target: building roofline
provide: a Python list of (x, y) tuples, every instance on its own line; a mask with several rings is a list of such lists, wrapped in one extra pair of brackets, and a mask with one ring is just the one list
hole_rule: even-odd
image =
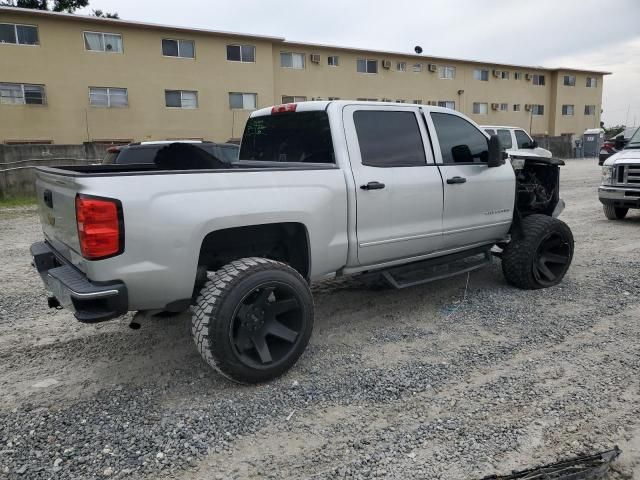
[(376, 55), (388, 55), (399, 56), (414, 59), (455, 62), (490, 66), (537, 70), (554, 72), (561, 71), (591, 73), (605, 75), (609, 75), (613, 72), (585, 69), (562, 67), (548, 67), (505, 63), (428, 55), (420, 55), (402, 52), (366, 49), (353, 47), (323, 44), (287, 40), (283, 37), (272, 36), (198, 28), (176, 26), (152, 23), (99, 17), (21, 8), (0, 6), (0, 13), (10, 13), (27, 16), (53, 17), (63, 20), (90, 22), (108, 25), (135, 26), (151, 29), (196, 33), (237, 38), (252, 38), (276, 42), (288, 46), (298, 46), (308, 48), (320, 48), (341, 51), (368, 53)]
[(460, 63), (467, 63), (488, 66), (507, 67), (525, 69), (551, 71), (571, 71), (587, 73), (595, 73), (609, 76), (612, 72), (587, 69), (581, 69), (565, 67), (549, 67), (529, 65), (504, 63), (500, 62), (436, 56), (425, 54), (416, 54), (404, 52), (367, 49), (355, 47), (342, 46), (304, 42), (289, 40), (285, 40), (281, 43), (287, 45), (305, 47), (311, 47), (344, 51), (367, 53), (378, 55), (389, 55), (406, 57), (406, 58), (427, 60), (457, 62)]

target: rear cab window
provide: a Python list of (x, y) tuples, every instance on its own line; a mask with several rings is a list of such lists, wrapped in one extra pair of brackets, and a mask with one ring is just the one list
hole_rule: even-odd
[(331, 164), (335, 163), (335, 158), (328, 116), (327, 111), (317, 111), (289, 112), (248, 118), (240, 149), (239, 160), (278, 162), (291, 162), (324, 163)]

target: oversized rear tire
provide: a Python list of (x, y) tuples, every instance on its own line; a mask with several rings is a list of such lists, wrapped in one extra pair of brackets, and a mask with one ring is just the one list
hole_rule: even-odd
[(268, 381), (286, 372), (298, 359), (307, 346), (313, 327), (314, 305), (309, 285), (297, 271), (285, 264), (264, 258), (252, 257), (233, 261), (211, 275), (199, 294), (192, 310), (192, 332), (197, 348), (206, 362), (224, 376), (239, 383), (256, 383)]
[(574, 239), (571, 231), (565, 223), (557, 219), (543, 215), (529, 215), (522, 220), (521, 233), (515, 234), (511, 241), (504, 249), (502, 256), (502, 267), (505, 278), (510, 284), (523, 289), (536, 289), (554, 286), (561, 282), (571, 263), (574, 250)]
[(604, 213), (607, 219), (612, 220), (617, 220), (624, 219), (627, 214), (629, 209), (624, 207), (616, 207), (612, 205), (604, 204), (603, 209)]

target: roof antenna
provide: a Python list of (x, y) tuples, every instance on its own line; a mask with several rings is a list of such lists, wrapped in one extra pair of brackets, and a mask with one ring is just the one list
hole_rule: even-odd
[(421, 46), (415, 46), (414, 49), (415, 53), (419, 55), (420, 54), (424, 51), (423, 50)]

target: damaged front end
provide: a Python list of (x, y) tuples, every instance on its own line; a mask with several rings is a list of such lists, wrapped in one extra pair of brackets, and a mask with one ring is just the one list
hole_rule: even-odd
[(514, 472), (510, 475), (493, 475), (485, 477), (481, 480), (594, 480), (607, 478), (611, 470), (611, 464), (621, 454), (621, 450), (615, 445), (614, 449), (591, 455), (578, 457), (553, 464), (534, 468), (518, 472)]
[(533, 156), (512, 156), (511, 161), (516, 177), (516, 209), (522, 218), (532, 214), (540, 214), (557, 217), (564, 208), (564, 203), (559, 196), (560, 169), (565, 163), (561, 159)]

